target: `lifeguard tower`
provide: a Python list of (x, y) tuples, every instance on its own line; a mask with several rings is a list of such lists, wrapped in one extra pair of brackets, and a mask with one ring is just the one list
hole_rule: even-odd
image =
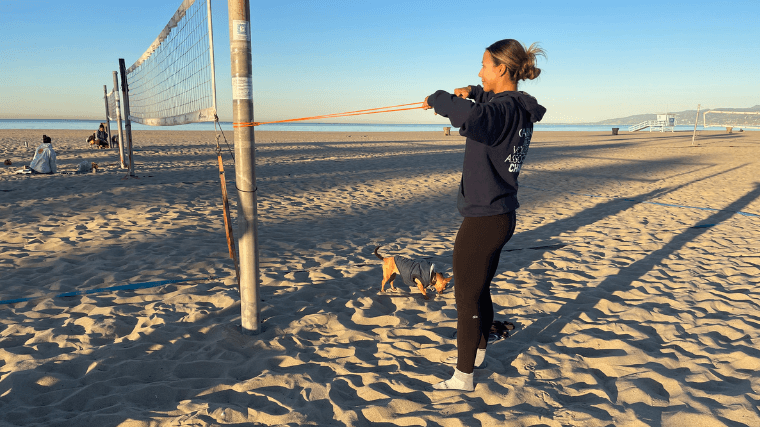
[(659, 128), (659, 132), (663, 132), (669, 129), (672, 132), (674, 132), (675, 122), (675, 114), (665, 113), (667, 114), (658, 114), (656, 120), (645, 121), (635, 125), (629, 126), (629, 131), (632, 132), (642, 130), (648, 128), (650, 132), (654, 129)]

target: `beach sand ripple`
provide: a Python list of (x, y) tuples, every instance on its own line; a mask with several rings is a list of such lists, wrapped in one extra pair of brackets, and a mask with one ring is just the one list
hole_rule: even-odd
[[(492, 289), (496, 318), (518, 325), (509, 338), (489, 344), (486, 369), (476, 370), (474, 393), (432, 391), (430, 386), (454, 371), (440, 360), (456, 353), (456, 311), (453, 288), (428, 300), (397, 278), (397, 292), (380, 292), (381, 266), (371, 251), (428, 259), (450, 275), (453, 244), (461, 219), (455, 208), (464, 147), (464, 138), (430, 133), (342, 133), (256, 132), (262, 332), (254, 337), (241, 332), (239, 295), (224, 235), (213, 132), (135, 131), (137, 179), (125, 179), (115, 150), (89, 150), (85, 131), (0, 131), (0, 157), (14, 162), (0, 170), (0, 300), (32, 299), (0, 305), (0, 424), (34, 426), (260, 425), (607, 426), (760, 426), (760, 321), (757, 282), (760, 271), (760, 168), (760, 134), (702, 132), (694, 148), (687, 133), (625, 133), (536, 132), (522, 175), (517, 233), (504, 249)], [(71, 173), (82, 159), (104, 165), (102, 172), (82, 175), (22, 176), (11, 173), (28, 160), (42, 132), (52, 137), (62, 171)], [(225, 151), (228, 188), (237, 231), (234, 167)], [(173, 281), (149, 288), (86, 293), (94, 289), (160, 281)]]

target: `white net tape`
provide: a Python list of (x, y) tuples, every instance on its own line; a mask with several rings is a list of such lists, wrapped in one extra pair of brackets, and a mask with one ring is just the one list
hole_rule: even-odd
[(727, 127), (756, 129), (760, 129), (760, 112), (746, 112), (726, 111), (712, 110), (704, 113), (704, 127)]
[(204, 0), (185, 0), (160, 34), (143, 55), (126, 71), (129, 91), (130, 120), (146, 125), (159, 126), (173, 125), (214, 120), (215, 108), (213, 100), (212, 78), (207, 8)]

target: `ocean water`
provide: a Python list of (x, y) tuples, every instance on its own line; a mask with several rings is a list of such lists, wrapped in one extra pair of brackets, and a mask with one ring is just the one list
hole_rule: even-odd
[[(279, 131), (328, 132), (417, 132), (421, 131), (442, 132), (444, 124), (369, 124), (359, 123), (353, 124), (339, 123), (285, 123), (258, 126), (256, 130)], [(101, 122), (96, 120), (46, 120), (24, 119), (0, 119), (0, 129), (56, 129), (96, 131)], [(621, 133), (628, 130), (629, 124), (615, 125), (560, 124), (545, 124), (537, 123), (533, 128), (537, 131), (573, 131), (596, 132), (610, 132), (613, 127), (618, 127)], [(132, 130), (187, 131), (214, 131), (214, 124), (210, 122), (172, 126), (155, 127), (132, 123)], [(675, 126), (675, 131), (693, 131), (694, 125)], [(220, 122), (223, 131), (233, 131), (232, 122)], [(116, 122), (111, 122), (112, 129), (116, 130)], [(696, 130), (704, 130), (703, 126), (698, 126)], [(714, 127), (707, 130), (723, 130)], [(451, 132), (456, 132), (458, 128), (452, 128)], [(648, 132), (646, 129), (639, 132)]]

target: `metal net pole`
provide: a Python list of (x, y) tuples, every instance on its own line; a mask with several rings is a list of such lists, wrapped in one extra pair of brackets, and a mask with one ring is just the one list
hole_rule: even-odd
[(119, 60), (120, 68), (120, 72), (122, 83), (122, 93), (124, 98), (125, 128), (126, 142), (128, 147), (129, 171), (128, 176), (133, 177), (135, 176), (134, 171), (134, 160), (132, 146), (131, 123), (130, 116), (128, 88), (125, 63), (124, 59), (120, 58)]
[(105, 102), (106, 118), (106, 129), (109, 146), (110, 149), (111, 143), (110, 119), (109, 110), (109, 105), (108, 98), (107, 85), (104, 85), (104, 98)]
[(125, 162), (124, 153), (124, 138), (122, 128), (121, 111), (120, 98), (118, 93), (119, 91), (117, 72), (113, 70), (114, 97), (115, 103), (117, 127), (118, 129), (118, 133), (120, 164), (121, 169), (126, 169), (127, 167)]
[(211, 77), (212, 103), (215, 116), (217, 113), (216, 93), (215, 78), (215, 68), (214, 53), (213, 30), (211, 8), (210, 0), (207, 0), (207, 12), (209, 44), (210, 66)]
[[(255, 143), (253, 127), (241, 127), (235, 129), (234, 134), (236, 185), (238, 191), (239, 245), (241, 300), (241, 325), (244, 333), (256, 334), (261, 331), (260, 319), (259, 276), (257, 227), (255, 161)], [(231, 71), (233, 99), (233, 123), (246, 123), (253, 122), (253, 100), (250, 28), (250, 8), (248, 0), (228, 0), (231, 59)]]

